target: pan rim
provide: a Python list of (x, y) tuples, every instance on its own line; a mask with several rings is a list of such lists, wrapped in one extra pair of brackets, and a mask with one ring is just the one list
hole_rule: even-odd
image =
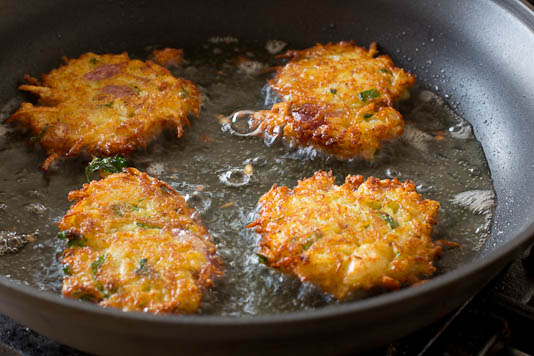
[[(272, 324), (292, 324), (304, 322), (325, 320), (337, 318), (342, 315), (346, 316), (391, 307), (397, 304), (406, 302), (411, 299), (420, 298), (440, 290), (447, 288), (450, 283), (456, 280), (465, 278), (488, 269), (496, 263), (510, 261), (518, 250), (534, 240), (534, 223), (531, 223), (513, 237), (497, 250), (492, 251), (486, 256), (430, 280), (422, 285), (351, 302), (305, 311), (239, 317), (208, 315), (158, 315), (140, 312), (126, 312), (113, 308), (106, 308), (90, 303), (65, 298), (55, 293), (24, 285), (8, 278), (0, 275), (0, 292), (7, 289), (34, 299), (55, 304), (75, 312), (84, 312), (103, 317), (119, 319), (135, 322), (147, 322), (160, 324), (166, 326), (201, 326), (220, 327), (261, 326)], [(503, 8), (534, 33), (534, 7), (525, 0), (493, 0), (494, 3)]]

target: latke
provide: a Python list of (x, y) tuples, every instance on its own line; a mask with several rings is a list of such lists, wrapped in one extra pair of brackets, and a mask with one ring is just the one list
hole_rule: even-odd
[(259, 135), (282, 136), (288, 143), (301, 147), (311, 147), (336, 156), (342, 159), (348, 159), (357, 157), (372, 160), (382, 141), (395, 139), (402, 134), (404, 122), (400, 113), (392, 107), (394, 100), (408, 96), (408, 89), (415, 83), (415, 76), (395, 66), (388, 55), (377, 55), (376, 43), (371, 44), (369, 51), (346, 41), (333, 44), (318, 44), (311, 48), (299, 51), (288, 51), (282, 56), (291, 59), (286, 65), (278, 67), (276, 77), (268, 83), (281, 98), (282, 102), (274, 104), (271, 110), (261, 110), (252, 115), (251, 125), (258, 128)]
[(441, 248), (431, 240), (432, 228), (436, 222), (439, 206), (439, 202), (421, 199), (412, 181), (400, 182), (396, 179), (382, 180), (371, 177), (365, 181), (362, 176), (347, 176), (344, 185), (337, 186), (331, 173), (319, 171), (312, 177), (300, 181), (294, 189), (274, 186), (259, 199), (260, 210), (258, 218), (250, 224), (261, 237), (259, 254), (267, 265), (288, 274), (297, 276), (302, 282), (310, 282), (340, 300), (347, 298), (353, 292), (374, 289), (395, 289), (418, 282), (434, 273), (433, 260), (441, 254)]
[(61, 231), (60, 236), (68, 240), (62, 259), (65, 273), (62, 290), (63, 296), (91, 301), (100, 305), (132, 310), (159, 313), (194, 313), (199, 307), (204, 290), (213, 285), (213, 280), (222, 274), (222, 263), (210, 236), (193, 209), (188, 206), (183, 197), (167, 184), (129, 167), (124, 172), (112, 174), (103, 179), (86, 184), (80, 190), (69, 192), (69, 200), (74, 200), (73, 204), (58, 224)]
[(19, 86), (20, 90), (31, 92), (40, 97), (37, 106), (24, 102), (8, 121), (17, 120), (31, 129), (35, 136), (31, 141), (38, 141), (48, 155), (42, 166), (42, 170), (47, 170), (53, 161), (61, 157), (69, 157), (84, 152), (94, 156), (110, 156), (118, 154), (126, 154), (139, 147), (143, 147), (166, 127), (176, 129), (178, 138), (183, 135), (183, 125), (189, 125), (187, 114), (199, 115), (201, 102), (199, 91), (192, 82), (172, 76), (168, 70), (150, 61), (130, 60), (127, 53), (98, 55), (93, 53), (87, 53), (76, 59), (64, 59), (66, 64), (43, 75), (41, 81), (26, 75), (27, 84)]

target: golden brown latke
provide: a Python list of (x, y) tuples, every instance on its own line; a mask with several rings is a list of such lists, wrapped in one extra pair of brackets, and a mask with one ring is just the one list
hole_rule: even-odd
[(211, 238), (192, 208), (188, 207), (183, 197), (167, 184), (129, 167), (125, 172), (109, 175), (104, 179), (85, 184), (82, 189), (69, 193), (69, 200), (76, 201), (58, 224), (64, 237), (68, 238), (68, 246), (63, 253), (62, 261), (65, 273), (62, 291), (64, 296), (88, 300), (102, 305), (132, 310), (160, 313), (194, 313), (199, 307), (204, 289), (213, 285), (213, 279), (222, 274), (222, 261), (216, 254), (216, 250)]
[(261, 207), (258, 220), (250, 224), (262, 237), (259, 253), (265, 257), (266, 264), (281, 271), (298, 277), (304, 282), (312, 283), (341, 300), (347, 297), (351, 292), (373, 289), (397, 289), (404, 285), (410, 285), (434, 273), (433, 260), (441, 254), (441, 248), (431, 241), (432, 230), (439, 208), (439, 203), (431, 200), (423, 200), (410, 180), (403, 183), (396, 180), (381, 180), (371, 177), (365, 181), (362, 176), (347, 176), (345, 183), (340, 186), (335, 185), (332, 173), (318, 171), (310, 178), (300, 181), (294, 189), (274, 186), (258, 200)]
[(12, 115), (9, 121), (17, 120), (32, 130), (36, 139), (49, 155), (43, 164), (41, 169), (47, 170), (51, 163), (61, 156), (74, 156), (83, 151), (96, 156), (110, 156), (118, 154), (126, 154), (140, 146), (144, 146), (166, 127), (176, 128), (178, 137), (182, 135), (184, 125), (189, 125), (188, 112), (198, 116), (200, 111), (200, 93), (191, 81), (173, 77), (168, 70), (150, 61), (130, 60), (126, 52), (118, 55), (86, 53), (77, 59), (65, 59), (66, 64), (42, 76), (42, 81), (26, 76), (29, 85), (20, 85), (19, 89), (39, 95), (39, 105), (35, 106), (30, 103), (23, 103), (17, 112)]
[(268, 83), (281, 97), (283, 101), (273, 105), (272, 109), (256, 112), (253, 116), (253, 126), (262, 126), (258, 131), (262, 134), (276, 135), (281, 134), (289, 143), (304, 147), (310, 146), (345, 159), (356, 157), (372, 159), (382, 141), (394, 139), (402, 134), (404, 122), (400, 113), (392, 107), (394, 100), (408, 95), (408, 89), (415, 83), (415, 77), (402, 69), (395, 67), (390, 57), (386, 55), (377, 56), (376, 43), (371, 44), (369, 51), (346, 41), (333, 44), (318, 44), (311, 48), (299, 51), (289, 51), (282, 56), (292, 59), (285, 65), (278, 68), (276, 77)]

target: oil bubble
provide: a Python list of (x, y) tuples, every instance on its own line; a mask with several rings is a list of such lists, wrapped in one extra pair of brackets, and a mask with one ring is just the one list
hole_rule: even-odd
[(0, 256), (9, 253), (14, 253), (19, 251), (28, 241), (27, 235), (20, 234), (10, 231), (0, 231)]
[(418, 183), (420, 184), (416, 185), (416, 191), (421, 194), (431, 191), (434, 187), (432, 185), (425, 183)]
[(249, 184), (251, 178), (250, 175), (246, 174), (243, 169), (234, 168), (226, 171), (219, 175), (219, 180), (224, 184), (231, 187), (240, 187)]
[(252, 115), (256, 112), (251, 110), (241, 110), (235, 112), (227, 117), (227, 123), (223, 123), (223, 131), (229, 131), (233, 135), (237, 136), (242, 137), (254, 136), (259, 134), (261, 130), (261, 125), (253, 126)]
[(209, 210), (211, 206), (211, 197), (208, 193), (196, 191), (191, 194), (186, 194), (185, 198), (189, 206), (193, 208), (200, 214), (202, 214)]
[(27, 192), (27, 195), (32, 198), (44, 199), (45, 198), (45, 194), (40, 191), (36, 189), (35, 189)]
[(31, 213), (38, 215), (44, 215), (47, 209), (45, 206), (40, 203), (31, 203), (24, 206), (25, 210)]
[(248, 158), (245, 160), (243, 162), (244, 165), (251, 164), (254, 166), (261, 167), (263, 167), (267, 165), (268, 161), (265, 157), (258, 156), (253, 158)]
[(248, 60), (250, 59), (240, 58), (242, 59), (238, 61), (237, 66), (239, 70), (240, 71), (248, 75), (254, 76), (255, 75), (261, 74), (265, 67), (266, 66), (262, 63), (257, 61)]
[(165, 164), (160, 162), (153, 162), (149, 164), (150, 165), (146, 168), (146, 172), (151, 175), (154, 176), (160, 176), (164, 174), (165, 174), (166, 170)]
[(477, 177), (481, 175), (482, 173), (480, 169), (476, 167), (470, 167), (467, 169), (470, 174), (474, 176), (478, 176)]
[(210, 38), (209, 37), (208, 42), (215, 44), (223, 43), (228, 45), (229, 44), (234, 43), (238, 43), (239, 41), (239, 39), (231, 36), (214, 36)]
[(265, 49), (271, 54), (276, 54), (283, 50), (284, 48), (287, 44), (286, 42), (279, 40), (269, 40), (266, 42)]
[(456, 139), (468, 139), (472, 138), (472, 129), (470, 125), (464, 123), (460, 123), (460, 124), (453, 126), (448, 129), (450, 136)]
[(398, 178), (402, 176), (401, 172), (393, 168), (387, 168), (385, 172), (385, 173), (387, 177), (392, 179), (393, 178)]
[(264, 133), (264, 141), (265, 145), (269, 147), (270, 146), (275, 143), (278, 138), (280, 135), (281, 128), (280, 126), (276, 126), (273, 130), (273, 133), (271, 134), (267, 132)]

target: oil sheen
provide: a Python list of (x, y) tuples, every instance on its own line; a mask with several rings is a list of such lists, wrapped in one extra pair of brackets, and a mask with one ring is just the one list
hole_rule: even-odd
[[(215, 287), (207, 291), (199, 313), (206, 314), (239, 316), (278, 313), (311, 309), (337, 302), (312, 286), (267, 268), (259, 262), (255, 252), (259, 236), (245, 226), (255, 219), (257, 200), (274, 184), (294, 187), (299, 179), (309, 177), (317, 170), (332, 170), (339, 185), (347, 174), (414, 180), (422, 197), (439, 201), (441, 206), (433, 238), (459, 242), (460, 248), (445, 248), (443, 257), (436, 262), (438, 273), (444, 273), (470, 261), (475, 257), (489, 235), (495, 198), (490, 173), (480, 144), (476, 140), (468, 123), (453, 112), (441, 98), (432, 92), (419, 87), (412, 89), (410, 99), (397, 105), (406, 122), (405, 133), (399, 140), (384, 144), (373, 164), (358, 160), (340, 161), (308, 149), (291, 148), (275, 138), (260, 139), (243, 134), (239, 121), (229, 125), (228, 120), (235, 111), (266, 109), (279, 99), (264, 83), (273, 75), (272, 66), (284, 64), (274, 56), (286, 46), (281, 40), (259, 44), (244, 44), (233, 38), (213, 38), (197, 48), (184, 48), (186, 63), (173, 70), (174, 74), (193, 81), (203, 93), (203, 108), (199, 119), (194, 119), (180, 140), (170, 132), (163, 135), (145, 149), (128, 156), (128, 164), (167, 182), (187, 198), (190, 205), (196, 208), (217, 244), (218, 252), (225, 262), (225, 276), (217, 281)], [(58, 230), (56, 224), (68, 208), (67, 193), (83, 186), (87, 157), (61, 161), (46, 173), (40, 172), (39, 167), (45, 156), (38, 146), (29, 147), (27, 143), (29, 134), (16, 127), (0, 125), (0, 138), (0, 273), (20, 283), (60, 294), (62, 271), (58, 258), (64, 246), (56, 237)], [(6, 103), (0, 108), (0, 120), (7, 118), (24, 98), (20, 96)], [(154, 47), (148, 47), (132, 56), (145, 59)]]

